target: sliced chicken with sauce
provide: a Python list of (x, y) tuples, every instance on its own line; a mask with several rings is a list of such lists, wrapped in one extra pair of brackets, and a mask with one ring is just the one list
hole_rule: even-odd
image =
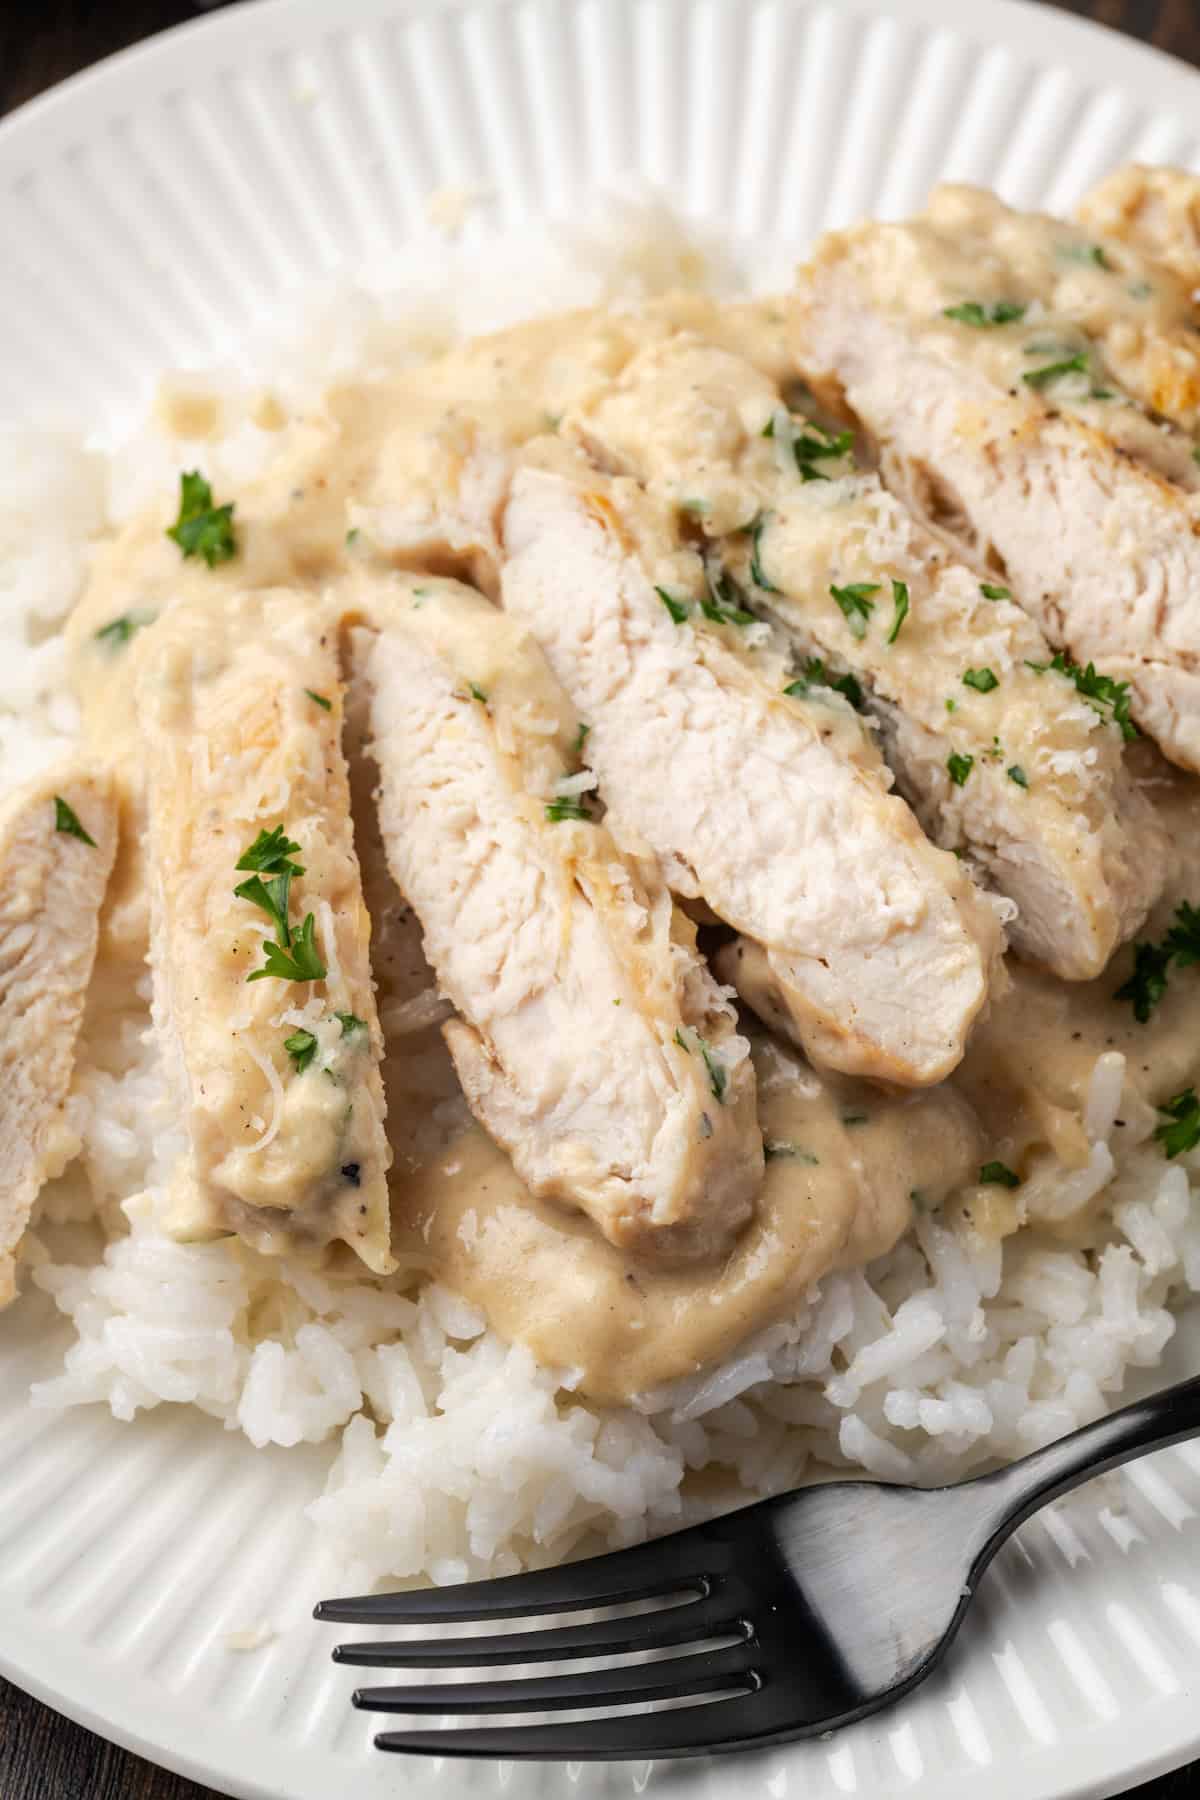
[(595, 777), (577, 764), (586, 733), (538, 647), (515, 621), (460, 583), (420, 576), (378, 584), (362, 609), (381, 629), (358, 635), (355, 660), (369, 691), (373, 751), (380, 768), (380, 821), (390, 869), (423, 926), (426, 955), (458, 1016), (442, 1028), (468, 1102), (533, 1195), (584, 1210), (613, 1244), (672, 1262), (726, 1251), (750, 1214), (764, 1170), (752, 1065), (734, 1013), (695, 950), (695, 934), (651, 866), (621, 855), (605, 827), (591, 818)]
[(377, 1273), (392, 1268), (379, 1030), (369, 962), (370, 923), (363, 903), (340, 737), (342, 706), (336, 635), (326, 615), (288, 590), (264, 590), (181, 608), (160, 622), (137, 687), (148, 779), (154, 1017), (191, 1146), (170, 1198), (167, 1226), (183, 1237), (236, 1232), (268, 1254), (344, 1241)]
[(1177, 167), (1130, 164), (1117, 168), (1086, 195), (1075, 212), (1082, 228), (1108, 240), (1121, 242), (1142, 255), (1163, 264), (1181, 278), (1195, 302), (1200, 280), (1200, 175)]
[(63, 1117), (98, 939), (99, 914), (117, 848), (117, 817), (110, 779), (103, 770), (79, 764), (56, 768), (20, 787), (0, 802), (0, 1309), (15, 1297), (15, 1255), (42, 1185), (61, 1170), (75, 1147)]
[(735, 627), (708, 624), (692, 603), (701, 595), (699, 558), (679, 548), (672, 522), (630, 480), (605, 478), (551, 445), (548, 467), (526, 466), (517, 471), (504, 517), (503, 603), (536, 636), (590, 729), (588, 748), (616, 839), (631, 850), (653, 851), (677, 894), (706, 901), (720, 917), (763, 944), (788, 996), (790, 1028), (817, 1063), (915, 1086), (939, 1080), (957, 1064), (999, 955), (1002, 937), (994, 912), (953, 858), (929, 844), (904, 802), (888, 794), (884, 765), (848, 706), (787, 698), (728, 637)]
[[(1187, 435), (1152, 419), (1110, 375), (1090, 339), (1073, 352), (1059, 329), (1062, 314), (1033, 320), (996, 311), (1002, 304), (955, 254), (955, 230), (919, 219), (908, 225), (869, 225), (825, 237), (800, 279), (793, 312), (795, 354), (825, 398), (849, 407), (881, 447), (885, 478), (987, 577), (1007, 585), (1056, 648), (1114, 682), (1128, 684), (1132, 718), (1182, 767), (1200, 770), (1200, 472)], [(980, 286), (980, 300), (963, 293), (969, 280)]]
[(681, 335), (634, 358), (617, 381), (565, 424), (598, 456), (644, 481), (652, 495), (694, 517), (710, 541), (710, 579), (731, 573), (749, 604), (783, 628), (808, 671), (795, 685), (816, 694), (838, 679), (861, 685), (901, 787), (932, 839), (949, 849), (967, 848), (993, 886), (1019, 908), (1008, 934), (1019, 949), (1070, 980), (1097, 975), (1117, 945), (1138, 928), (1162, 885), (1166, 847), (1153, 810), (1124, 767), (1122, 738), (1051, 664), (1053, 653), (1035, 623), (995, 584), (983, 583), (916, 522), (872, 472), (854, 470), (840, 445), (784, 409), (777, 387), (743, 359), (693, 336)]

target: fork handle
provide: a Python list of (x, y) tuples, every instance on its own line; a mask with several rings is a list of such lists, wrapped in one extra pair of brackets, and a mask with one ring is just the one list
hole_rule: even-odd
[(991, 1485), (1004, 1506), (1004, 1536), (1045, 1505), (1087, 1481), (1140, 1456), (1200, 1434), (1200, 1377), (1192, 1378), (1106, 1416), (979, 1481), (980, 1487)]

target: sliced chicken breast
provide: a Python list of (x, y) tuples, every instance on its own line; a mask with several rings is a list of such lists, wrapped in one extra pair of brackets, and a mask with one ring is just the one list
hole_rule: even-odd
[(628, 479), (607, 479), (558, 451), (550, 466), (518, 469), (504, 516), (503, 605), (536, 635), (590, 730), (588, 748), (616, 838), (628, 849), (654, 852), (675, 892), (706, 901), (720, 917), (764, 945), (789, 994), (792, 1029), (816, 1062), (913, 1086), (940, 1080), (959, 1061), (1002, 943), (996, 916), (955, 859), (931, 846), (904, 803), (887, 793), (887, 772), (849, 707), (786, 697), (729, 638), (741, 628), (702, 616), (699, 558), (679, 550), (671, 520)]
[(342, 700), (335, 631), (327, 618), (290, 591), (264, 589), (181, 609), (160, 622), (138, 685), (138, 703), (148, 774), (154, 1016), (190, 1139), (190, 1155), (175, 1184), (167, 1224), (182, 1236), (236, 1232), (271, 1255), (344, 1240), (377, 1273), (392, 1268), (379, 1030), (369, 962), (370, 930), (353, 842), (346, 767), (340, 743)]
[(1119, 241), (1144, 256), (1163, 264), (1181, 278), (1194, 302), (1200, 282), (1200, 176), (1180, 168), (1132, 164), (1120, 166), (1086, 195), (1075, 212), (1079, 224), (1087, 231), (1107, 241)]
[(372, 747), (380, 768), (380, 820), (390, 869), (423, 926), (426, 955), (459, 1016), (443, 1029), (469, 1104), (534, 1196), (582, 1209), (613, 1244), (671, 1261), (725, 1251), (748, 1218), (764, 1171), (752, 1065), (733, 1010), (696, 952), (694, 928), (674, 906), (654, 867), (623, 856), (593, 814), (595, 776), (578, 762), (587, 734), (533, 639), (476, 592), (455, 582), (412, 576), (373, 595), (380, 631), (359, 636), (358, 662), (370, 692)]
[[(1200, 769), (1200, 503), (1189, 489), (1200, 475), (1183, 434), (1154, 426), (1132, 403), (1093, 397), (1091, 374), (1063, 357), (1058, 375), (1049, 350), (1033, 350), (1023, 323), (977, 324), (943, 315), (956, 296), (948, 286), (910, 286), (916, 270), (940, 266), (940, 241), (931, 251), (928, 225), (873, 225), (826, 237), (801, 275), (794, 310), (796, 356), (827, 397), (848, 405), (882, 447), (884, 474), (922, 516), (996, 581), (1009, 586), (1052, 644), (1084, 667), (1080, 677), (1095, 690), (1088, 663), (1111, 682), (1127, 683), (1133, 719), (1182, 767)], [(1140, 421), (1170, 452), (1171, 480), (1135, 451), (1116, 416)], [(1109, 690), (1113, 711), (1126, 698)]]
[(847, 450), (783, 407), (778, 389), (742, 358), (692, 336), (680, 335), (635, 357), (615, 383), (564, 424), (609, 464), (640, 478), (664, 503), (689, 512), (709, 539), (709, 581), (733, 575), (748, 606), (779, 623), (808, 671), (795, 685), (814, 691), (848, 675), (878, 723), (902, 792), (936, 843), (969, 851), (991, 885), (1017, 905), (1009, 936), (1018, 949), (1070, 980), (1094, 976), (1143, 920), (1164, 879), (1165, 841), (1152, 808), (1127, 774), (1121, 737), (1051, 664), (1053, 653), (1036, 624), (997, 585), (984, 583), (946, 551), (869, 472), (848, 468)]
[(103, 771), (80, 764), (53, 769), (10, 794), (0, 805), (0, 1308), (10, 1303), (16, 1292), (14, 1256), (43, 1183), (59, 1172), (75, 1147), (62, 1119), (97, 945), (99, 914), (117, 848), (117, 813), (109, 777)]

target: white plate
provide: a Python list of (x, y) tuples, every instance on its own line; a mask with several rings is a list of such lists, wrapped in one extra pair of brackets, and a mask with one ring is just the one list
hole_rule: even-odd
[[(173, 32), (63, 86), (0, 127), (0, 414), (66, 413), (85, 425), (124, 414), (156, 369), (212, 356), (304, 283), (415, 232), (438, 185), (488, 185), (497, 198), (478, 230), (502, 229), (536, 213), (567, 214), (579, 195), (635, 171), (673, 192), (689, 213), (723, 223), (741, 239), (808, 241), (822, 225), (911, 209), (940, 175), (982, 180), (1016, 201), (1062, 207), (1116, 161), (1131, 157), (1200, 164), (1200, 77), (1167, 59), (1047, 9), (988, 0), (559, 0), (267, 0)], [(369, 1751), (370, 1725), (347, 1705), (354, 1675), (329, 1666), (330, 1632), (300, 1625), (253, 1655), (230, 1655), (223, 1638), (315, 1578), (301, 1514), (325, 1466), (319, 1454), (259, 1452), (199, 1418), (162, 1410), (126, 1428), (93, 1411), (57, 1419), (28, 1412), (29, 1378), (50, 1366), (55, 1328), (36, 1297), (0, 1320), (0, 1670), (121, 1743), (234, 1795), (271, 1800), (563, 1793), (561, 1768), (387, 1760)], [(1109, 1794), (1200, 1753), (1200, 1446), (1187, 1446), (1132, 1471), (1118, 1512), (1092, 1507), (1074, 1533), (1036, 1521), (1000, 1559), (946, 1669), (903, 1707), (837, 1737), (733, 1763), (571, 1768), (570, 1788), (586, 1800), (656, 1788), (682, 1797), (728, 1791), (764, 1796), (1008, 1800)], [(1196, 1366), (1199, 1320), (1179, 1333), (1165, 1376)]]

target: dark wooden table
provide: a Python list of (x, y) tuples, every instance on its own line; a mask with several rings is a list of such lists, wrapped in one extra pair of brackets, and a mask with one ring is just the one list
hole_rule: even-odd
[[(0, 1679), (0, 1800), (218, 1800), (214, 1793), (135, 1758), (67, 1720)], [(0, 0), (0, 115), (59, 80), (114, 51), (201, 12), (203, 8), (176, 0), (38, 0)], [(1065, 10), (1105, 23), (1200, 66), (1200, 0), (1058, 0)], [(1197, 1800), (1200, 1790), (1199, 1763), (1137, 1789), (1138, 1800)]]

